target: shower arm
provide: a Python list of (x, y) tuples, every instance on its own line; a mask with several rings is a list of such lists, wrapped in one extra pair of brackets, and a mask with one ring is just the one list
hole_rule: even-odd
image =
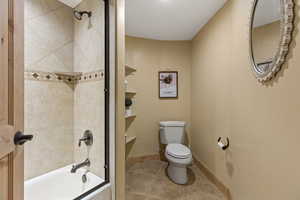
[(90, 11), (82, 11), (74, 10), (73, 13), (76, 19), (78, 20), (82, 20), (82, 16), (85, 15), (87, 15), (90, 19), (92, 15), (92, 12)]
[(92, 12), (90, 11), (80, 11), (81, 16), (82, 15), (86, 14), (89, 18), (92, 16)]

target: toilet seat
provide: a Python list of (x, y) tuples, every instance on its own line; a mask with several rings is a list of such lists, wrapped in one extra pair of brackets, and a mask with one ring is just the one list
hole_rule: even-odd
[(185, 145), (179, 144), (168, 144), (166, 148), (166, 152), (168, 155), (178, 159), (186, 159), (191, 157), (191, 150), (187, 147)]
[(188, 181), (187, 171), (187, 167), (191, 164), (193, 159), (192, 157), (191, 150), (187, 147), (181, 144), (169, 144), (166, 148), (165, 155), (169, 163), (167, 170), (168, 177), (175, 183), (178, 184), (186, 184)]

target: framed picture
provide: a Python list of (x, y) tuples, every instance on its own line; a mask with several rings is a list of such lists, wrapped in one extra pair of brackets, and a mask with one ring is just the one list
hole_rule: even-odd
[(159, 98), (178, 98), (178, 72), (176, 71), (160, 71), (159, 74)]

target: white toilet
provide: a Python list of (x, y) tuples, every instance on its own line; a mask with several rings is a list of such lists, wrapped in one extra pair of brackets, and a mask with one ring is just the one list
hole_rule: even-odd
[(186, 123), (181, 121), (164, 121), (160, 123), (160, 140), (162, 144), (166, 144), (167, 146), (165, 151), (165, 155), (169, 163), (167, 171), (169, 178), (173, 181), (178, 184), (186, 184), (188, 181), (187, 170), (187, 166), (192, 163), (192, 154), (190, 149), (184, 145), (183, 145), (185, 137), (185, 127)]

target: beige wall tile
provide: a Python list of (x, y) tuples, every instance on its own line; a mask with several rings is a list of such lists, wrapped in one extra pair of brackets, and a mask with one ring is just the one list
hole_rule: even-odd
[(30, 70), (42, 71), (49, 72), (49, 71), (54, 72), (72, 72), (73, 70), (73, 43), (71, 42), (62, 47), (53, 53), (47, 56), (30, 67)]
[(34, 140), (28, 145), (26, 145), (25, 152), (25, 179), (32, 178), (53, 170), (73, 163), (73, 88), (66, 84), (52, 82), (30, 81), (25, 81), (25, 133), (34, 134)]
[[(104, 133), (104, 80), (99, 81), (83, 83), (76, 86), (74, 97), (74, 160), (77, 162), (83, 162), (88, 156), (90, 157), (91, 163), (91, 171), (97, 175), (104, 179), (104, 171), (105, 157), (104, 146), (105, 148)], [(104, 69), (104, 4), (102, 1), (94, 0), (86, 0), (81, 2), (76, 9), (81, 10), (92, 11), (92, 18), (85, 17), (80, 21), (74, 19), (74, 71), (81, 72), (89, 72)], [(94, 135), (94, 144), (89, 150), (89, 154), (87, 156), (87, 149), (85, 145), (78, 149), (78, 140), (83, 134), (85, 130), (91, 130)]]
[(27, 0), (25, 4), (28, 11), (25, 15), (30, 15), (29, 13), (36, 13), (37, 16), (33, 17), (27, 17), (25, 21), (25, 68), (26, 70), (55, 71), (73, 71), (73, 49), (72, 45), (73, 37), (73, 18), (72, 9), (65, 6), (55, 0)]
[[(76, 86), (75, 90), (74, 101), (74, 159), (76, 163), (84, 161), (88, 156), (91, 161), (91, 171), (102, 178), (104, 178), (104, 160), (105, 156), (104, 149), (105, 145), (104, 118), (104, 81), (90, 82), (82, 83)], [(89, 130), (92, 131), (94, 138), (94, 143), (89, 149), (84, 144), (80, 147), (78, 147), (78, 140), (82, 137), (85, 130)]]
[(104, 69), (104, 4), (102, 1), (94, 0), (85, 0), (75, 9), (82, 10), (92, 11), (92, 16), (90, 19), (86, 17), (79, 21), (75, 19), (74, 20), (74, 71), (86, 72), (95, 71), (95, 70)]
[(25, 0), (25, 20), (29, 20), (33, 18), (38, 17), (59, 8), (60, 7), (65, 6), (61, 3), (60, 3), (56, 0)]
[[(25, 80), (25, 133), (35, 134), (34, 141), (27, 146), (25, 150), (25, 179), (33, 178), (53, 170), (73, 163), (73, 94), (73, 86), (60, 82), (53, 82), (33, 81)], [(25, 3), (25, 66), (26, 71), (32, 70), (50, 72), (54, 72), (58, 71), (65, 72), (73, 72), (73, 21), (72, 10), (55, 0), (26, 0)]]
[[(97, 81), (85, 82), (75, 85), (69, 85), (62, 82), (32, 81), (26, 80), (25, 101), (25, 116), (26, 122), (25, 131), (29, 133), (36, 133), (35, 140), (27, 147), (25, 156), (26, 164), (25, 171), (26, 179), (34, 177), (75, 162), (82, 162), (87, 156), (87, 149), (84, 144), (80, 149), (77, 142), (87, 128), (94, 133), (94, 144), (89, 150), (89, 154), (92, 164), (91, 171), (104, 179), (104, 149), (105, 145), (104, 140), (104, 80)], [(25, 43), (25, 58), (27, 71), (62, 72), (89, 72), (104, 69), (104, 2), (96, 0), (87, 0), (82, 2), (78, 7), (79, 10), (86, 10), (94, 12), (90, 22), (86, 17), (81, 22), (73, 19), (72, 9), (65, 6), (55, 0), (26, 0)]]

